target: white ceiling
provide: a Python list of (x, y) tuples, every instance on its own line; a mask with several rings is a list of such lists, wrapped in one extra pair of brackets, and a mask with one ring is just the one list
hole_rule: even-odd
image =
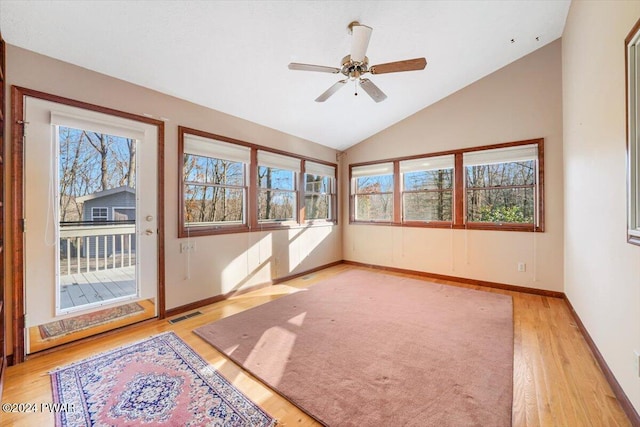
[[(342, 150), (380, 131), (561, 36), (570, 4), (569, 0), (541, 1), (141, 1), (20, 1), (0, 0), (0, 31), (8, 43), (175, 96), (312, 141)], [(339, 67), (343, 56), (349, 53), (351, 40), (346, 25), (355, 20), (374, 28), (367, 53), (370, 65), (425, 56), (428, 64), (424, 71), (367, 76), (389, 96), (378, 105), (364, 93), (356, 97), (350, 84), (322, 104), (313, 101), (343, 75), (288, 70), (287, 63), (296, 62)]]

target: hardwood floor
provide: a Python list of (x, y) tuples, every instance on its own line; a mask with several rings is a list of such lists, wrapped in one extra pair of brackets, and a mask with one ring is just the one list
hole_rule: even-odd
[[(423, 280), (512, 295), (514, 304), (514, 373), (513, 426), (626, 426), (630, 425), (576, 325), (564, 300), (554, 298), (487, 288), (439, 280), (433, 280), (402, 274)], [(51, 388), (48, 373), (53, 368), (171, 329), (236, 386), (278, 420), (280, 426), (315, 426), (319, 424), (286, 400), (273, 392), (192, 333), (195, 328), (312, 285), (326, 278), (346, 270), (363, 267), (339, 265), (294, 280), (241, 295), (199, 309), (203, 314), (171, 325), (167, 320), (154, 320), (84, 342), (72, 344), (47, 354), (31, 356), (25, 363), (8, 368), (2, 403), (40, 403), (51, 402)], [(53, 425), (53, 414), (46, 413), (19, 414), (15, 413), (0, 413), (1, 425), (34, 426)]]

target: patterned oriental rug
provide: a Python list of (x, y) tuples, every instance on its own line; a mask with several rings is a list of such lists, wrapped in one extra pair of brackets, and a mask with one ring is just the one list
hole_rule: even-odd
[(333, 427), (358, 426), (426, 426), (451, 427), (474, 426), (509, 427), (512, 421), (513, 359), (513, 308), (511, 296), (433, 283), (421, 280), (361, 270), (349, 270), (310, 287), (198, 328), (195, 332), (234, 361), (324, 425)]
[(56, 426), (202, 426), (273, 427), (277, 422), (232, 385), (177, 336), (172, 331), (89, 358), (51, 372), (54, 405), (63, 410), (56, 412)]

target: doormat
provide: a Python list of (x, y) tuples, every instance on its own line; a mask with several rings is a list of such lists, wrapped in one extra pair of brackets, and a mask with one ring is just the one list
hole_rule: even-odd
[(91, 313), (60, 320), (38, 326), (42, 339), (51, 339), (89, 328), (107, 323), (116, 319), (126, 317), (144, 311), (142, 306), (135, 302), (116, 307), (102, 310)]
[(277, 422), (237, 389), (175, 334), (169, 331), (136, 343), (94, 356), (50, 372), (52, 382), (53, 404), (64, 410), (56, 412), (56, 426), (204, 426), (273, 427)]

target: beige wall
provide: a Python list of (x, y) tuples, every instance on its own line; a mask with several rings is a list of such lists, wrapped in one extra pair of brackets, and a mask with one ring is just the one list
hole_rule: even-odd
[[(182, 125), (331, 162), (337, 161), (335, 150), (185, 101), (12, 46), (7, 44), (6, 63), (7, 84), (20, 86), (136, 114), (149, 114), (156, 118), (168, 118), (165, 128), (165, 213), (166, 285), (167, 309), (214, 296), (236, 289), (266, 282), (272, 279), (300, 272), (342, 259), (341, 230), (339, 226), (316, 227), (272, 232), (259, 232), (192, 238), (196, 243), (196, 251), (189, 256), (180, 253), (180, 243), (185, 240), (177, 238), (177, 191), (178, 187), (177, 152), (177, 126)], [(7, 270), (6, 289), (11, 282), (11, 272)], [(11, 242), (6, 243), (7, 257), (11, 252)], [(7, 183), (9, 176), (9, 163), (5, 167)], [(10, 113), (10, 99), (7, 99), (6, 111)], [(10, 213), (11, 203), (9, 199), (6, 211)], [(8, 288), (6, 299), (10, 299), (11, 293)]]
[[(557, 291), (563, 291), (563, 196), (562, 149), (561, 44), (558, 40), (507, 66), (349, 149), (343, 157), (343, 176), (348, 176), (347, 164), (543, 137), (545, 141), (545, 207), (546, 229), (544, 233), (426, 229), (360, 225), (348, 225), (348, 183), (343, 179), (344, 258), (354, 261)], [(525, 262), (528, 270), (523, 273), (517, 271), (517, 262)]]
[(640, 2), (596, 2), (574, 1), (571, 6), (563, 37), (563, 68), (565, 208), (565, 292), (619, 382), (637, 410), (640, 410), (640, 380), (634, 350), (640, 350), (640, 248), (626, 243), (626, 186), (625, 165), (626, 151), (625, 120), (624, 39), (640, 16)]

